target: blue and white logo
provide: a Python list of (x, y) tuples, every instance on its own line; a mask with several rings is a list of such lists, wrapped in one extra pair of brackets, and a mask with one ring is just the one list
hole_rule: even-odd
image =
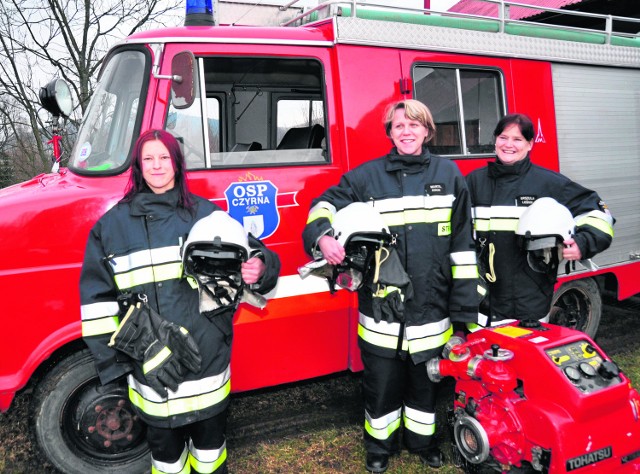
[(235, 219), (242, 223), (246, 231), (251, 233), (254, 237), (263, 239), (272, 235), (278, 227), (280, 220), (277, 204), (277, 188), (271, 181), (251, 181), (247, 182), (232, 182), (225, 191), (225, 195), (228, 206), (228, 213)]

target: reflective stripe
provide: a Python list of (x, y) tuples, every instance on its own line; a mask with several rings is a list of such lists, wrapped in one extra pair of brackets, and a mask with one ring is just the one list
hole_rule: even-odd
[(168, 390), (168, 399), (164, 399), (150, 387), (135, 380), (132, 375), (128, 375), (129, 391), (129, 397), (132, 403), (144, 412), (152, 416), (163, 418), (208, 408), (226, 399), (230, 392), (230, 366), (224, 372), (214, 376), (192, 381), (188, 381), (181, 383), (176, 391)]
[(450, 222), (452, 211), (451, 209), (417, 209), (413, 210), (406, 210), (398, 212), (381, 214), (384, 221), (389, 227), (394, 226), (399, 226), (408, 224), (423, 223), (441, 223)]
[(365, 429), (373, 438), (381, 440), (387, 439), (400, 427), (401, 419), (400, 420), (401, 413), (401, 409), (399, 409), (375, 419), (371, 417), (369, 413), (365, 410)]
[(411, 431), (420, 435), (427, 436), (433, 435), (435, 432), (435, 414), (418, 410), (416, 409), (405, 406), (403, 419), (405, 427)]
[(362, 338), (365, 341), (373, 345), (390, 349), (396, 349), (398, 345), (398, 336), (391, 336), (377, 333), (369, 330), (360, 324), (358, 326), (358, 336)]
[(613, 238), (614, 234), (613, 226), (607, 222), (598, 217), (592, 216), (588, 216), (577, 221), (577, 227), (588, 226), (593, 227), (606, 234)]
[(462, 251), (460, 252), (453, 252), (450, 254), (450, 258), (452, 265), (475, 265), (477, 262), (476, 251)]
[(82, 336), (87, 337), (99, 335), (111, 334), (116, 331), (119, 325), (119, 317), (116, 315), (88, 321), (82, 321)]
[(82, 320), (98, 319), (106, 316), (110, 316), (117, 315), (119, 311), (119, 307), (117, 301), (108, 301), (106, 302), (101, 302), (89, 304), (81, 305), (81, 316)]
[(137, 268), (168, 263), (177, 261), (181, 261), (180, 246), (169, 246), (138, 251), (123, 256), (113, 257), (108, 261), (116, 274), (130, 271)]
[(376, 322), (375, 319), (360, 312), (359, 313), (359, 324), (363, 326), (364, 329), (392, 336), (399, 336), (401, 327), (400, 323), (396, 322), (388, 322), (383, 320), (379, 322)]
[(172, 279), (180, 279), (182, 275), (182, 265), (181, 261), (162, 265), (143, 268), (120, 274), (115, 275), (114, 279), (119, 289), (126, 289), (135, 286), (155, 282), (164, 281)]
[(527, 207), (509, 206), (492, 206), (490, 207), (476, 207), (472, 209), (473, 222), (475, 231), (516, 231), (519, 219)]
[(178, 460), (172, 463), (155, 460), (152, 454), (152, 474), (187, 474), (191, 472), (191, 467), (188, 461), (188, 453), (186, 445)]
[(190, 440), (189, 447), (189, 460), (191, 465), (198, 473), (205, 474), (214, 473), (217, 469), (223, 465), (227, 458), (226, 441), (223, 444), (219, 449), (199, 449), (194, 447), (192, 439)]
[[(419, 352), (437, 348), (443, 346), (453, 334), (453, 330), (449, 318), (447, 318), (437, 323), (431, 323), (419, 326), (408, 326), (406, 330), (408, 341), (409, 353), (413, 354)], [(443, 331), (439, 333), (435, 330)]]
[(325, 201), (321, 201), (311, 208), (309, 212), (308, 217), (306, 224), (308, 224), (320, 218), (327, 218), (331, 222), (333, 221), (333, 217), (336, 212), (336, 207), (329, 203)]
[(611, 226), (613, 226), (613, 217), (610, 213), (597, 210), (592, 210), (592, 211), (579, 215), (574, 218), (575, 221), (578, 222), (582, 219), (589, 217), (597, 218), (606, 222)]
[(493, 219), (489, 220), (474, 220), (474, 229), (477, 231), (507, 231), (516, 232), (519, 220), (517, 219)]
[(473, 264), (474, 265), (456, 266), (452, 266), (452, 279), (474, 279), (478, 278), (479, 274), (477, 265)]
[(376, 200), (373, 204), (374, 208), (380, 213), (389, 213), (412, 209), (423, 209), (452, 208), (455, 197), (451, 194), (446, 195), (434, 196), (417, 195), (401, 196), (403, 197)]
[(142, 368), (145, 375), (159, 366), (163, 363), (171, 356), (172, 352), (169, 348), (165, 346), (150, 360), (144, 363)]

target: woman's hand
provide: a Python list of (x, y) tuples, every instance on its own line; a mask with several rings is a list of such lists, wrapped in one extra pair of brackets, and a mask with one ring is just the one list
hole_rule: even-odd
[(580, 249), (573, 238), (569, 238), (563, 242), (564, 246), (563, 251), (563, 259), (570, 261), (578, 260), (582, 260), (582, 257)]
[(346, 255), (345, 249), (343, 247), (335, 238), (329, 235), (324, 235), (319, 239), (318, 244), (323, 256), (327, 261), (330, 265), (336, 265), (342, 262)]
[(247, 284), (253, 284), (258, 282), (266, 270), (266, 266), (260, 258), (256, 257), (252, 257), (241, 265), (241, 274), (243, 281)]

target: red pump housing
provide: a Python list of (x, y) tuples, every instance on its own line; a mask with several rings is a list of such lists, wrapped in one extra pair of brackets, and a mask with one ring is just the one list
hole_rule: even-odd
[(640, 473), (640, 396), (623, 373), (585, 333), (555, 325), (526, 321), (482, 330), (469, 335), (466, 341), (453, 337), (444, 349), (444, 359), (432, 359), (428, 364), (428, 376), (436, 382), (449, 375), (456, 379), (454, 402), (449, 419), (460, 464), (469, 472), (494, 472), (599, 473)]

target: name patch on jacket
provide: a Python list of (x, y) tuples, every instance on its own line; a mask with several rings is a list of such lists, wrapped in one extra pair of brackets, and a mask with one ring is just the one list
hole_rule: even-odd
[(441, 183), (432, 183), (434, 184), (429, 184), (425, 185), (425, 194), (428, 195), (434, 196), (435, 195), (445, 195), (445, 185)]
[(533, 203), (537, 198), (537, 196), (529, 195), (522, 195), (524, 196), (520, 196), (516, 197), (516, 206), (520, 207), (524, 207), (532, 205)]

